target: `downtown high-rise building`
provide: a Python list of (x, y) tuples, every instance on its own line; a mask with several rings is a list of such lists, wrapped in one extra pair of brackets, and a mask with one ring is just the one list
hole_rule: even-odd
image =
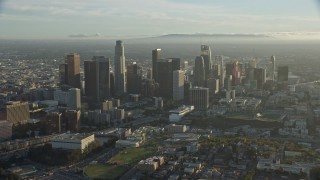
[[(216, 74), (219, 76), (215, 77), (213, 78), (219, 78), (219, 87), (222, 88), (224, 87), (224, 81), (225, 77), (224, 68), (224, 61), (223, 56), (215, 56), (215, 63), (218, 67), (216, 68), (218, 68), (218, 72)], [(213, 71), (215, 71), (214, 69)]]
[(84, 64), (85, 86), (85, 91), (87, 96), (90, 97), (94, 98), (94, 100), (99, 101), (103, 101), (103, 100), (111, 97), (110, 86), (110, 59), (103, 56), (94, 56), (91, 61), (85, 61)]
[(161, 57), (161, 49), (157, 48), (159, 49), (156, 49), (152, 50), (152, 77), (157, 83), (157, 62)]
[(263, 87), (266, 81), (266, 69), (260, 68), (254, 68), (254, 80), (256, 80), (257, 84), (257, 88), (259, 89), (263, 89)]
[(278, 69), (278, 82), (284, 82), (288, 81), (288, 78), (289, 70), (288, 66), (279, 66)]
[(172, 63), (172, 59), (161, 59), (157, 61), (157, 74), (159, 86), (159, 96), (167, 98), (172, 98), (173, 86), (173, 72), (172, 67), (173, 69)]
[(201, 45), (201, 57), (202, 57), (204, 61), (205, 73), (205, 81), (210, 78), (211, 74), (212, 64), (211, 55), (211, 51), (209, 46), (207, 45)]
[(115, 51), (114, 62), (114, 66), (115, 84), (115, 94), (119, 96), (124, 94), (127, 92), (126, 83), (126, 69), (124, 52), (124, 48), (123, 44), (121, 40), (117, 40), (119, 41), (116, 41)]
[(134, 62), (133, 63), (128, 65), (127, 68), (127, 92), (130, 94), (139, 94), (140, 92), (141, 77), (140, 68), (137, 64), (138, 63)]
[(193, 81), (193, 85), (196, 86), (204, 87), (205, 85), (205, 80), (206, 82), (205, 75), (205, 65), (204, 60), (202, 56), (197, 56), (195, 59), (195, 64), (193, 74), (194, 79)]
[(71, 88), (70, 90), (69, 88), (68, 94), (69, 100), (67, 106), (68, 104), (69, 109), (73, 110), (77, 110), (81, 109), (81, 94), (80, 89), (76, 88)]
[[(77, 53), (66, 54), (65, 61), (66, 67), (64, 67), (65, 75), (65, 84), (75, 88), (79, 88), (80, 90), (80, 55)], [(61, 66), (61, 70), (63, 69)]]
[(276, 61), (275, 56), (271, 56), (270, 62), (271, 62), (270, 74), (271, 78), (272, 81), (275, 82), (275, 77), (276, 65)]
[(184, 98), (184, 71), (180, 70), (177, 70), (173, 71), (173, 100), (178, 101), (183, 100)]
[(240, 84), (241, 78), (240, 80), (241, 74), (241, 70), (239, 64), (239, 62), (237, 61), (232, 61), (234, 62), (230, 62), (226, 64), (226, 77), (232, 76), (232, 86), (235, 86)]
[(194, 87), (190, 89), (189, 90), (189, 104), (194, 106), (196, 110), (206, 110), (209, 106), (209, 88), (199, 87)]

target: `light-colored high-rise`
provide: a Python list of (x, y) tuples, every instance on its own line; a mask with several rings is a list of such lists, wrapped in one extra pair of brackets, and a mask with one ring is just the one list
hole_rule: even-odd
[(275, 60), (275, 56), (271, 56), (271, 60), (270, 58), (271, 64), (271, 71), (270, 69), (271, 73), (271, 78), (274, 83), (275, 80), (275, 73), (276, 67), (275, 62), (276, 64)]
[(173, 71), (173, 100), (180, 101), (178, 100), (183, 100), (184, 96), (184, 71), (180, 70), (175, 70), (177, 71)]
[(114, 64), (115, 84), (115, 92), (117, 96), (122, 95), (126, 93), (126, 68), (125, 61), (124, 48), (123, 44), (121, 40), (117, 40), (119, 41), (116, 41), (115, 51)]
[(75, 88), (80, 88), (80, 55), (77, 53), (66, 54), (65, 62), (67, 66), (66, 79), (67, 84)]
[(69, 92), (69, 96), (68, 107), (73, 110), (77, 110), (81, 108), (81, 94), (80, 89), (76, 88), (71, 88), (70, 90), (69, 88), (68, 94)]
[(219, 71), (218, 75), (219, 73), (219, 87), (222, 88), (224, 87), (224, 81), (225, 77), (224, 68), (224, 63), (223, 56), (215, 56), (215, 63), (218, 64), (219, 68), (220, 73)]

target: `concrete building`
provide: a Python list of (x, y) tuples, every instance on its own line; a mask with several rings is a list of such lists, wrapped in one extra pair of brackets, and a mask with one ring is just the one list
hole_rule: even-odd
[(61, 134), (54, 137), (51, 142), (52, 146), (52, 148), (57, 149), (75, 150), (79, 150), (84, 151), (84, 149), (88, 147), (89, 144), (94, 142), (95, 140), (94, 134), (90, 135), (91, 134), (81, 134), (77, 133), (75, 134), (67, 133), (63, 133), (65, 134)]
[(12, 129), (13, 123), (6, 121), (0, 121), (0, 141), (2, 141), (6, 140), (11, 139), (12, 135)]
[(117, 148), (123, 148), (132, 147), (136, 147), (134, 148), (140, 147), (140, 145), (139, 141), (131, 140), (123, 140), (119, 139), (121, 140), (117, 140), (115, 146)]
[(115, 84), (115, 94), (119, 96), (125, 94), (127, 91), (127, 87), (126, 72), (125, 57), (124, 52), (124, 48), (123, 44), (121, 40), (117, 40), (119, 41), (116, 41), (115, 51), (114, 64)]
[(170, 124), (171, 125), (167, 125), (165, 128), (169, 134), (179, 133), (183, 133), (187, 131), (187, 127), (186, 125), (182, 125)]
[(155, 103), (155, 107), (158, 109), (162, 109), (163, 107), (163, 101), (162, 97), (154, 97)]
[(173, 71), (173, 100), (177, 101), (185, 99), (184, 98), (184, 71), (180, 70), (175, 70), (177, 71)]
[(74, 132), (77, 132), (79, 130), (80, 124), (80, 117), (81, 113), (80, 110), (69, 110), (67, 111), (66, 112), (66, 116), (65, 114), (66, 120), (66, 130)]
[(65, 58), (65, 62), (67, 65), (66, 80), (66, 84), (71, 86), (72, 87), (81, 89), (80, 82), (80, 55), (76, 53), (70, 53), (72, 54), (67, 54)]
[(148, 158), (144, 160), (141, 160), (137, 165), (137, 169), (144, 172), (148, 172), (150, 173), (156, 171), (160, 166), (164, 164), (165, 160), (164, 162), (164, 157), (162, 156), (153, 156), (155, 157)]
[[(222, 88), (224, 87), (224, 81), (225, 77), (224, 70), (224, 61), (223, 56), (215, 56), (215, 64), (219, 65), (220, 68), (219, 69), (218, 76), (219, 74), (219, 87)], [(215, 76), (214, 78), (216, 78)]]
[(209, 93), (212, 94), (217, 94), (219, 91), (219, 80), (220, 79), (210, 78), (208, 79), (206, 85), (207, 83), (207, 88), (209, 88)]
[(194, 106), (186, 106), (184, 105), (174, 110), (169, 111), (170, 115), (169, 116), (169, 121), (172, 122), (176, 122), (180, 121), (182, 117), (183, 117), (194, 110)]
[(62, 131), (61, 127), (62, 121), (62, 113), (58, 112), (48, 112), (46, 116), (47, 123), (49, 127), (49, 131), (53, 133), (53, 132), (57, 133), (61, 133)]
[(275, 75), (276, 65), (276, 61), (275, 56), (271, 56), (270, 60), (271, 64), (270, 73), (271, 79), (274, 83), (275, 81)]
[(30, 119), (29, 106), (28, 102), (10, 101), (8, 102), (7, 102), (5, 106), (6, 118), (7, 121), (12, 123), (15, 125), (21, 123), (25, 123)]
[(206, 110), (209, 106), (209, 88), (199, 87), (194, 87), (189, 90), (189, 104), (194, 106), (196, 110)]
[(113, 107), (113, 102), (111, 100), (107, 100), (101, 103), (101, 109), (103, 112), (110, 111)]
[(76, 88), (73, 88), (69, 89), (69, 96), (68, 107), (73, 110), (77, 110), (81, 108), (81, 94), (80, 89)]

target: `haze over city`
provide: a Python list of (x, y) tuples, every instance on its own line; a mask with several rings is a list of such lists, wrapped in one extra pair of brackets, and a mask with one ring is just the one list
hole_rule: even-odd
[(181, 180), (186, 179), (283, 180), (320, 179), (320, 66), (320, 0), (147, 0), (0, 0), (0, 179), (83, 180), (95, 179), (118, 180), (134, 180), (157, 179)]
[(57, 0), (53, 1), (45, 0), (2, 0), (0, 3), (0, 38), (5, 39), (42, 39), (89, 38), (131, 38), (156, 36), (168, 34), (192, 34), (196, 33), (217, 34), (267, 34), (279, 37), (296, 39), (307, 38), (311, 39), (319, 38), (319, 31), (320, 27), (319, 18), (319, 5), (317, 0), (270, 0), (266, 1), (260, 0), (243, 0), (239, 1), (229, 0), (206, 0), (202, 1), (192, 0), (138, 0), (134, 1), (120, 0), (93, 0), (89, 1), (83, 0)]

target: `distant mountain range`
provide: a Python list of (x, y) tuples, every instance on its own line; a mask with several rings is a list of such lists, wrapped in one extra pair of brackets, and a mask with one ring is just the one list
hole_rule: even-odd
[(226, 37), (233, 38), (268, 38), (272, 37), (265, 34), (211, 34), (197, 33), (195, 34), (170, 34), (154, 37), (157, 38), (184, 38), (197, 37), (195, 38), (204, 37), (216, 37), (228, 38)]

